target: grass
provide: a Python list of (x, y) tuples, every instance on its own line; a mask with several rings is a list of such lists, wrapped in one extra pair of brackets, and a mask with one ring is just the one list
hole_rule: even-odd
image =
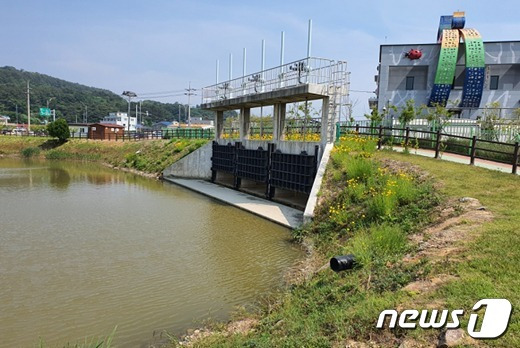
[[(406, 294), (399, 291), (404, 285), (423, 276), (426, 268), (424, 264), (405, 264), (400, 261), (411, 248), (406, 237), (430, 221), (429, 210), (440, 202), (429, 181), (414, 176), (402, 170), (388, 167), (377, 160), (376, 141), (352, 136), (343, 137), (331, 155), (332, 160), (328, 167), (321, 199), (314, 223), (294, 232), (295, 239), (313, 244), (317, 265), (323, 265), (333, 256), (353, 253), (356, 258), (356, 266), (354, 270), (337, 274), (327, 269), (314, 274), (308, 281), (292, 284), (287, 291), (266, 299), (254, 315), (260, 321), (255, 331), (228, 336), (216, 334), (196, 343), (202, 347), (322, 347), (345, 346), (349, 340), (367, 341), (377, 333), (374, 325), (382, 309), (393, 308), (406, 298)], [(398, 194), (398, 188), (402, 188), (406, 193)]]
[[(461, 327), (465, 329), (473, 305), (482, 298), (506, 298), (516, 307), (520, 302), (519, 286), (520, 246), (520, 177), (445, 161), (387, 151), (377, 152), (373, 150), (374, 141), (354, 142), (346, 140), (337, 147), (328, 168), (321, 197), (322, 202), (314, 223), (294, 233), (295, 238), (313, 244), (317, 265), (325, 265), (330, 256), (354, 253), (358, 266), (352, 271), (336, 273), (326, 269), (312, 275), (308, 280), (293, 284), (287, 289), (266, 298), (260, 303), (258, 311), (249, 315), (259, 320), (254, 331), (229, 335), (217, 333), (196, 343), (197, 347), (330, 347), (348, 346), (350, 340), (370, 343), (376, 346), (396, 347), (407, 337), (425, 345), (435, 343), (439, 334), (439, 330), (376, 330), (375, 325), (382, 309), (405, 308), (425, 309), (421, 305), (431, 305), (439, 309), (465, 309)], [(457, 257), (461, 262), (433, 262), (425, 258), (417, 263), (406, 263), (402, 261), (404, 254), (414, 255), (414, 246), (408, 242), (408, 235), (422, 229), (430, 221), (432, 208), (444, 200), (473, 196), (495, 215), (493, 220), (479, 225), (474, 232), (478, 236), (476, 240), (467, 241), (466, 248)], [(482, 346), (511, 347), (520, 345), (520, 315), (514, 309), (508, 331), (499, 339), (479, 341)], [(453, 275), (454, 279), (431, 292), (423, 294), (403, 291), (404, 286), (415, 280), (428, 279), (441, 274)], [(411, 163), (428, 172), (434, 178), (430, 181), (405, 170), (393, 169), (384, 165), (388, 160), (399, 161), (404, 169)]]
[(201, 139), (186, 139), (150, 140), (134, 142), (94, 141), (88, 141), (84, 139), (72, 139), (63, 144), (57, 144), (49, 138), (39, 138), (8, 136), (1, 136), (0, 141), (0, 155), (21, 155), (25, 157), (42, 156), (50, 160), (76, 160), (106, 163), (116, 167), (132, 169), (155, 174), (161, 173), (167, 167), (176, 161), (204, 145), (209, 140)]
[[(112, 342), (116, 332), (117, 325), (113, 330), (108, 336), (104, 337), (96, 338), (97, 337), (87, 338), (87, 337), (81, 342), (71, 343), (69, 342), (62, 346), (64, 348), (109, 348), (113, 347)], [(45, 348), (49, 347), (42, 338), (41, 338), (37, 348)]]

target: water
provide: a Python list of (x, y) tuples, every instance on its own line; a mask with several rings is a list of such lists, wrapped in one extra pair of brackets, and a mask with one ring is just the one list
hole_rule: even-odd
[(286, 229), (252, 215), (176, 186), (88, 164), (0, 159), (0, 347), (34, 347), (41, 336), (50, 347), (109, 334), (117, 324), (115, 344), (122, 347), (140, 347), (157, 341), (164, 330), (177, 334), (207, 318), (226, 319), (235, 306), (250, 304), (260, 295), (281, 284), (283, 273), (302, 253), (289, 242), (289, 233)]

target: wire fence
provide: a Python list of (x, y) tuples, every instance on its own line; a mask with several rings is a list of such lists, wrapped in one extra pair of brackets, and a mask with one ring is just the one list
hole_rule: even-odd
[(411, 149), (429, 149), (435, 151), (435, 158), (439, 158), (444, 152), (468, 156), (471, 165), (473, 165), (476, 159), (488, 160), (501, 163), (512, 165), (512, 173), (516, 174), (518, 166), (520, 149), (519, 142), (509, 143), (496, 141), (492, 140), (480, 139), (475, 135), (471, 137), (461, 136), (441, 132), (441, 130), (434, 131), (414, 129), (410, 127), (403, 128), (378, 126), (362, 126), (358, 124), (351, 126), (341, 125), (338, 134), (338, 138), (343, 135), (348, 134), (355, 134), (374, 137), (378, 142), (378, 147), (400, 145), (409, 151)]

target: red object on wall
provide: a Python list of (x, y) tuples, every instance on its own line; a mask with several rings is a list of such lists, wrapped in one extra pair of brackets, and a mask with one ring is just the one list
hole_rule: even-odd
[(415, 49), (411, 49), (411, 50), (405, 53), (405, 57), (410, 58), (408, 59), (413, 60), (420, 59), (422, 56), (422, 52), (419, 50)]

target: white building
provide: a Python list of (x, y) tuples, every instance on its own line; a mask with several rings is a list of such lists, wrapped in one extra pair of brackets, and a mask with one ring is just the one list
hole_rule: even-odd
[(128, 114), (125, 112), (117, 112), (115, 113), (109, 113), (109, 115), (104, 117), (103, 120), (99, 123), (115, 124), (119, 125), (124, 126), (125, 131), (129, 130), (132, 131), (136, 131), (137, 122), (137, 118), (135, 117), (130, 117), (130, 129), (128, 127)]

